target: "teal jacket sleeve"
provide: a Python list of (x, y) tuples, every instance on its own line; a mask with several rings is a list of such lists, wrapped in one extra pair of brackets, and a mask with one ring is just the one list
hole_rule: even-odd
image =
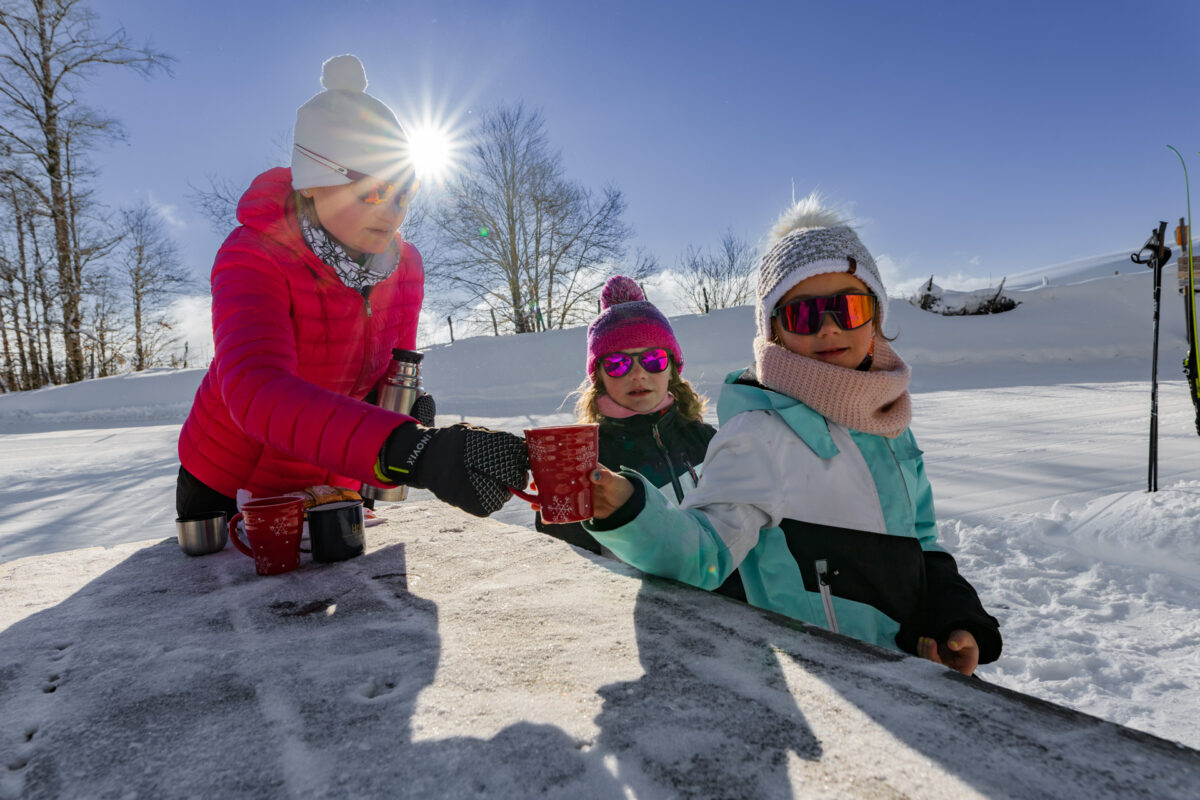
[(915, 518), (916, 534), (923, 550), (941, 552), (945, 552), (943, 548), (938, 541), (938, 529), (931, 485), (926, 475), (923, 459), (918, 456), (917, 465), (917, 480)]
[(917, 454), (912, 465), (915, 474), (916, 484), (913, 494), (915, 534), (923, 550), (929, 552), (946, 552), (938, 540), (938, 530), (932, 488), (927, 476), (923, 459), (913, 441)]
[(611, 530), (602, 530), (589, 521), (583, 524), (594, 538), (627, 563), (647, 573), (673, 579), (706, 590), (719, 587), (738, 565), (730, 551), (704, 512), (697, 509), (683, 510), (667, 501), (664, 495), (636, 472), (624, 469), (621, 475), (644, 486), (644, 507), (631, 522)]

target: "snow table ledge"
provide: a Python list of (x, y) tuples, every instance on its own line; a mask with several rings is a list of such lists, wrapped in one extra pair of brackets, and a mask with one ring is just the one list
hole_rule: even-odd
[(478, 797), (499, 798), (1052, 797), (1193, 798), (1200, 783), (1200, 752), (814, 629), (590, 555), (527, 529), (470, 517), (434, 502), (386, 506), (387, 524), (367, 529), (368, 553), (347, 563), (303, 566), (292, 574), (262, 579), (235, 549), (190, 559), (169, 539), (28, 558), (0, 565), (0, 797)]

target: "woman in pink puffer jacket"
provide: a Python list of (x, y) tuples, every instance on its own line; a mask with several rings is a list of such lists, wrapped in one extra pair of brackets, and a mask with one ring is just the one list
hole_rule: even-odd
[(522, 438), (463, 424), (438, 430), (366, 402), (389, 368), (392, 348), (413, 349), (423, 290), (421, 254), (397, 233), (419, 184), (407, 154), (405, 131), (389, 108), (367, 93), (364, 69), (355, 56), (339, 56), (324, 63), (321, 91), (298, 110), (291, 169), (277, 167), (258, 176), (238, 204), (238, 226), (218, 251), (212, 273), (212, 309), (215, 357), (201, 383), (179, 441), (178, 513), (183, 518), (222, 510), (232, 515), (239, 488), (260, 496), (296, 491), (311, 485), (407, 485), (430, 489), (437, 497), (482, 517), (496, 510), (510, 497), (507, 486), (525, 486), (527, 462)]

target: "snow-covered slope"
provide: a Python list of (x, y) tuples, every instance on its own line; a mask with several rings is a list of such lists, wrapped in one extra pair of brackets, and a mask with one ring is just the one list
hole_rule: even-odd
[[(925, 453), (944, 539), (1003, 626), (1006, 644), (1003, 659), (980, 672), (985, 679), (1200, 747), (1200, 445), (1179, 366), (1185, 350), (1181, 300), (1171, 287), (1164, 292), (1160, 363), (1159, 493), (1146, 493), (1152, 298), (1149, 271), (1136, 266), (1102, 277), (1115, 256), (1083, 261), (1085, 269), (1058, 269), (1047, 285), (1032, 277), (1014, 312), (986, 317), (940, 317), (894, 298), (888, 315), (898, 351), (914, 366), (914, 431)], [(175, 438), (202, 372), (164, 370), (0, 397), (0, 560), (172, 535)], [(583, 378), (584, 330), (576, 329), (513, 337), (478, 337), (428, 349), (424, 367), (425, 385), (437, 398), (442, 423), (465, 419), (510, 430), (570, 420), (572, 402), (563, 400)], [(685, 375), (714, 399), (724, 374), (747, 364), (754, 324), (749, 308), (672, 319), (686, 357)], [(496, 517), (528, 528), (529, 508), (513, 500)]]

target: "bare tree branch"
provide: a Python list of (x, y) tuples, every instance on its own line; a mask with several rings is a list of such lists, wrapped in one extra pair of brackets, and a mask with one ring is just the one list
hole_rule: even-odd
[[(521, 333), (582, 323), (594, 316), (595, 299), (606, 278), (615, 271), (632, 271), (622, 264), (631, 230), (622, 220), (626, 205), (620, 190), (610, 185), (595, 193), (566, 178), (560, 154), (551, 148), (542, 115), (519, 104), (485, 112), (469, 153), (467, 168), (448, 186), (446, 201), (430, 211), (429, 228), (438, 250), (437, 260), (428, 259), (430, 283), (459, 298), (458, 308), (471, 309), (476, 325), (490, 327), (492, 314), (508, 329)], [(652, 259), (640, 262), (640, 268), (655, 266)]]
[(53, 243), (62, 315), (61, 328), (67, 381), (80, 380), (84, 376), (81, 307), (86, 260), (72, 250), (72, 241), (79, 239), (74, 217), (83, 193), (80, 185), (73, 185), (71, 160), (73, 152), (75, 177), (87, 174), (83, 156), (98, 134), (119, 135), (115, 122), (90, 111), (80, 101), (87, 81), (98, 69), (119, 65), (147, 77), (159, 71), (170, 74), (173, 59), (149, 46), (135, 47), (122, 27), (106, 34), (97, 31), (97, 17), (84, 0), (1, 0), (0, 9), (0, 135), (11, 158), (38, 165), (24, 164), (17, 174), (35, 184), (53, 223)]
[(212, 173), (206, 173), (208, 188), (198, 187), (189, 182), (185, 197), (199, 213), (207, 219), (211, 230), (218, 235), (224, 235), (237, 226), (236, 209), (242, 193), (229, 179)]
[(176, 246), (164, 229), (162, 221), (148, 204), (144, 202), (122, 212), (122, 230), (124, 237), (120, 247), (119, 282), (129, 304), (133, 331), (132, 369), (139, 371), (155, 365), (173, 338), (168, 332), (170, 328), (162, 312), (165, 300), (189, 287), (191, 281), (183, 269)]
[(676, 270), (679, 281), (679, 303), (689, 310), (698, 313), (706, 313), (711, 309), (727, 308), (751, 303), (755, 299), (757, 264), (756, 251), (747, 241), (727, 230), (715, 250), (700, 249), (691, 244), (678, 260)]

